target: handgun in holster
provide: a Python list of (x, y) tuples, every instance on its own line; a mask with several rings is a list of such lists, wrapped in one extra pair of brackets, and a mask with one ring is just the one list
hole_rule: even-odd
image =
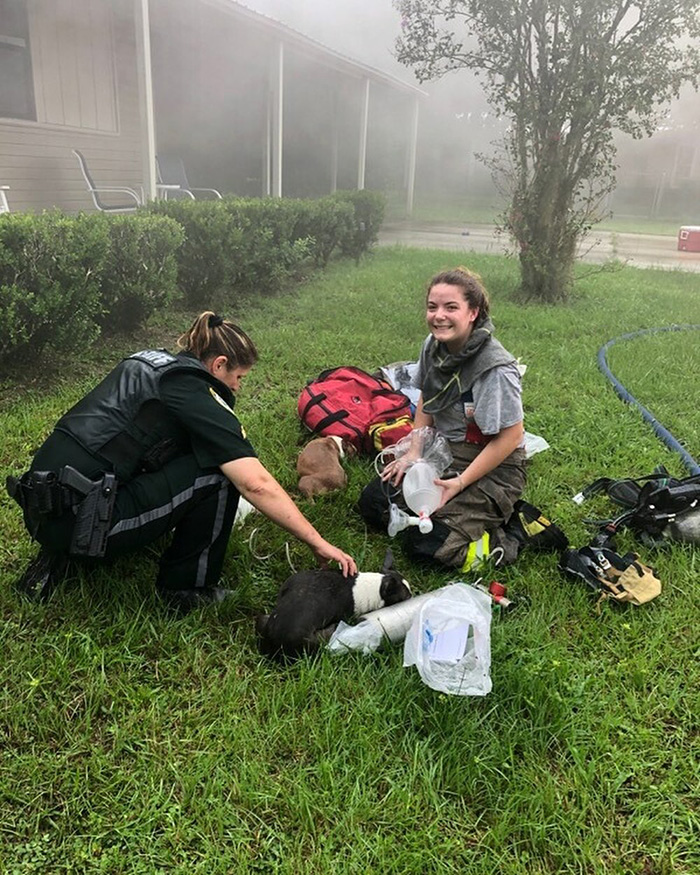
[(69, 551), (70, 555), (102, 558), (106, 551), (106, 544), (117, 491), (117, 480), (115, 474), (105, 473), (100, 481), (92, 481), (70, 466), (64, 466), (59, 473), (59, 480), (65, 487), (84, 496), (75, 509), (76, 518)]
[(99, 481), (92, 481), (67, 464), (58, 471), (28, 471), (20, 478), (8, 477), (6, 481), (7, 492), (22, 506), (31, 535), (35, 536), (41, 517), (59, 517), (69, 511), (75, 512), (75, 522), (69, 555), (102, 558), (106, 550), (106, 541), (116, 496), (117, 482), (115, 475), (107, 472)]

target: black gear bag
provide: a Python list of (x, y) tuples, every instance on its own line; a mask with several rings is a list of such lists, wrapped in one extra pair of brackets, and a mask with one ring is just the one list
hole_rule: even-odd
[(575, 496), (574, 501), (579, 504), (594, 494), (605, 491), (611, 500), (624, 509), (622, 513), (611, 519), (597, 521), (601, 528), (607, 528), (613, 531), (626, 527), (638, 534), (643, 542), (652, 545), (667, 540), (673, 540), (700, 544), (700, 474), (681, 479), (673, 478), (663, 466), (659, 466), (653, 473), (642, 477), (613, 480), (609, 478), (599, 478)]

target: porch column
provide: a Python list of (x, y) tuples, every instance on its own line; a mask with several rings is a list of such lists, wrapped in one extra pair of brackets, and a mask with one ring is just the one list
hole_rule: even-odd
[(272, 135), (273, 100), (273, 95), (271, 86), (269, 85), (267, 91), (267, 101), (265, 111), (265, 125), (263, 134), (262, 151), (262, 192), (263, 196), (270, 196), (272, 193)]
[(135, 21), (138, 75), (142, 122), (144, 131), (142, 161), (144, 184), (144, 193), (147, 200), (155, 200), (157, 195), (156, 178), (156, 149), (151, 52), (150, 29), (149, 0), (135, 0)]
[(284, 43), (280, 40), (273, 60), (272, 79), (272, 121), (271, 194), (275, 197), (282, 197), (283, 141), (284, 76)]
[(689, 176), (692, 179), (694, 179), (700, 169), (700, 148), (696, 145), (693, 149), (693, 158), (692, 158)]
[(406, 184), (406, 213), (409, 218), (413, 215), (417, 148), (419, 109), (418, 97), (416, 96), (413, 103), (411, 121), (411, 128), (409, 137)]
[(338, 172), (338, 152), (339, 144), (338, 121), (338, 99), (335, 90), (332, 97), (332, 116), (331, 147), (331, 194), (337, 190)]
[(365, 179), (369, 108), (370, 81), (368, 77), (364, 81), (364, 90), (360, 118), (360, 131), (358, 161), (358, 168), (357, 187), (359, 191), (365, 188)]

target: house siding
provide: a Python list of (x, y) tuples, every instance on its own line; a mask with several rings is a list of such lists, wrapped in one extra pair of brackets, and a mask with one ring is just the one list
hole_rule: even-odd
[(53, 206), (72, 212), (95, 209), (72, 151), (74, 147), (84, 152), (97, 186), (138, 188), (142, 183), (142, 135), (133, 0), (115, 0), (108, 4), (100, 0), (28, 0), (30, 41), (38, 121), (16, 121), (0, 118), (0, 184), (9, 185), (8, 199), (12, 211), (34, 211)]

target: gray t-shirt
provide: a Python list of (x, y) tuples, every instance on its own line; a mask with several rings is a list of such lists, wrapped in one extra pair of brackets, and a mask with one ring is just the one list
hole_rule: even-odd
[[(468, 424), (472, 419), (484, 435), (496, 435), (502, 430), (523, 420), (523, 411), (521, 393), (521, 378), (516, 363), (502, 365), (492, 368), (475, 381), (470, 391), (463, 394), (461, 399), (449, 407), (432, 415), (434, 427), (450, 441), (462, 442), (466, 440)], [(426, 368), (426, 349), (429, 337), (423, 345), (414, 384), (422, 390), (423, 378)]]

